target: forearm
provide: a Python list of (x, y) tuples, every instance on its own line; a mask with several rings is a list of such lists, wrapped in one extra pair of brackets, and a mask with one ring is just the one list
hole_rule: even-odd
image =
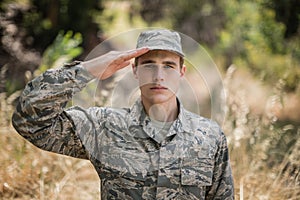
[[(86, 70), (79, 66), (75, 66), (71, 68), (64, 67), (57, 70), (50, 70), (46, 72), (27, 84), (20, 98), (12, 119), (15, 129), (25, 138), (37, 146), (45, 150), (52, 151), (77, 157), (83, 157), (82, 145), (79, 139), (75, 134), (73, 123), (69, 118), (64, 111), (64, 108), (67, 103), (72, 97), (74, 93), (81, 90), (92, 77)], [(72, 146), (68, 144), (77, 144)]]
[[(147, 48), (132, 50), (119, 52), (113, 51), (88, 61), (83, 62), (79, 65), (70, 67), (70, 68), (65, 67), (58, 70), (50, 70), (28, 83), (21, 96), (16, 110), (13, 115), (13, 125), (20, 134), (35, 145), (45, 150), (61, 153), (77, 157), (84, 157), (83, 152), (83, 146), (81, 141), (75, 131), (80, 132), (81, 139), (84, 139), (83, 132), (76, 130), (75, 126), (80, 127), (90, 126), (91, 121), (85, 121), (88, 117), (84, 111), (74, 109), (72, 110), (64, 111), (64, 107), (71, 98), (75, 92), (79, 91), (93, 78), (105, 79), (113, 75), (116, 71), (129, 65), (131, 59), (139, 56), (147, 52)], [(74, 122), (70, 118), (78, 114), (83, 116), (83, 120)], [(84, 131), (84, 135), (90, 134)], [(72, 116), (68, 114), (72, 112)]]

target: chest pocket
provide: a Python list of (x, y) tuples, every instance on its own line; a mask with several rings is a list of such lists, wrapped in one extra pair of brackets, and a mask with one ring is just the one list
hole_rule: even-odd
[(198, 187), (207, 186), (211, 186), (212, 184), (213, 173), (214, 163), (212, 159), (210, 158), (183, 158), (181, 170), (181, 182), (182, 186), (194, 186)]

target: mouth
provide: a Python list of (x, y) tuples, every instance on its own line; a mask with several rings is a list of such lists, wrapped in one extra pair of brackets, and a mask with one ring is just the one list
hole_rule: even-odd
[(160, 85), (157, 85), (149, 88), (152, 90), (166, 90), (169, 89), (165, 87)]

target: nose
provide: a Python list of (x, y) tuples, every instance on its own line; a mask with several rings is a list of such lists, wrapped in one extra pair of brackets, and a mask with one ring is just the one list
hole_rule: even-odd
[(163, 70), (159, 67), (158, 66), (155, 70), (154, 74), (153, 72), (153, 77), (154, 81), (163, 81), (164, 79), (164, 74)]

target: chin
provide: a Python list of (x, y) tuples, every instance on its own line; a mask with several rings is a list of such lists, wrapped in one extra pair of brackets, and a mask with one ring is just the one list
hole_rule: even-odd
[(142, 98), (152, 104), (161, 104), (166, 103), (174, 98), (176, 99), (176, 96), (174, 95), (170, 96), (162, 95), (156, 95), (152, 96), (142, 96), (145, 98)]

